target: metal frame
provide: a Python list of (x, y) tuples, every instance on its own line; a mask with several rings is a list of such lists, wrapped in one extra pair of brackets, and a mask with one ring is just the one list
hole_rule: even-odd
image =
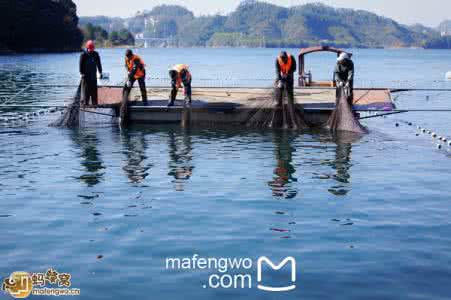
[[(300, 50), (300, 51), (298, 58), (299, 64), (298, 68), (299, 68), (298, 74), (299, 72), (298, 83), (299, 87), (304, 87), (311, 86), (307, 84), (305, 80), (307, 76), (306, 77), (305, 66), (305, 56), (308, 54), (318, 52), (327, 52), (336, 53), (337, 57), (342, 53), (346, 53), (351, 57), (352, 57), (352, 53), (345, 51), (345, 50), (327, 46), (318, 46), (316, 47), (304, 48)], [(335, 83), (332, 83), (331, 87), (333, 87)]]

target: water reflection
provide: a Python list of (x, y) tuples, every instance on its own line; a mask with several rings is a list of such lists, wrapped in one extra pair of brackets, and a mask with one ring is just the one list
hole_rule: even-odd
[[(349, 171), (352, 166), (351, 159), (352, 148), (352, 144), (358, 142), (363, 136), (363, 135), (351, 132), (342, 131), (332, 133), (331, 137), (332, 141), (336, 144), (335, 153), (335, 159), (331, 163), (331, 167), (336, 171), (333, 177), (339, 184), (349, 184), (350, 182), (351, 176)], [(334, 186), (329, 189), (329, 192), (335, 195), (345, 195), (349, 192), (343, 185), (337, 185), (339, 186)]]
[(142, 183), (146, 178), (149, 175), (148, 170), (153, 166), (150, 164), (145, 165), (145, 161), (147, 158), (146, 154), (147, 144), (145, 138), (144, 132), (140, 131), (135, 131), (131, 132), (127, 131), (122, 132), (122, 142), (124, 146), (124, 154), (126, 155), (125, 164), (123, 168), (127, 176), (132, 183)]
[(104, 174), (103, 170), (105, 167), (98, 149), (99, 140), (98, 139), (95, 130), (88, 130), (84, 129), (82, 130), (77, 130), (72, 132), (71, 137), (76, 146), (81, 150), (80, 154), (81, 160), (81, 165), (85, 173), (80, 176), (79, 180), (85, 183), (89, 186), (94, 186), (98, 184), (103, 180)]
[[(295, 177), (296, 169), (293, 160), (294, 152), (296, 151), (295, 140), (297, 136), (292, 133), (284, 131), (277, 131), (272, 134), (272, 141), (274, 145), (274, 153), (276, 166), (273, 172), (274, 176), (272, 180), (268, 183), (271, 189), (273, 197), (289, 199), (297, 197), (299, 191), (296, 184), (299, 180)], [(332, 142), (336, 144), (333, 158), (325, 160), (326, 165), (330, 166), (334, 170), (334, 174), (326, 174), (318, 176), (319, 179), (327, 179), (331, 178), (337, 182), (327, 190), (332, 194), (342, 196), (348, 194), (347, 184), (349, 184), (351, 179), (350, 170), (352, 166), (351, 159), (352, 145), (360, 140), (363, 136), (350, 132), (341, 132), (331, 133), (328, 132), (324, 133), (320, 133), (320, 139), (327, 144)], [(311, 161), (315, 161), (314, 156)]]
[(275, 147), (274, 152), (277, 166), (274, 170), (274, 177), (272, 181), (268, 182), (268, 184), (271, 188), (274, 197), (279, 197), (288, 199), (296, 197), (297, 193), (297, 189), (292, 186), (291, 182), (297, 182), (297, 178), (293, 176), (296, 171), (293, 165), (292, 160), (293, 154), (296, 150), (292, 143), (293, 136), (291, 136), (286, 132), (278, 132), (273, 134), (273, 143)]
[[(158, 131), (162, 141), (167, 141), (168, 163), (168, 170), (167, 175), (171, 177), (176, 191), (184, 191), (188, 181), (192, 178), (195, 167), (193, 161), (193, 140), (198, 134), (204, 137), (227, 139), (236, 137), (242, 131), (222, 132), (205, 132), (192, 129), (182, 129), (178, 128), (155, 128), (151, 129), (135, 128), (118, 132), (113, 132), (113, 137), (117, 137), (115, 144), (122, 144), (123, 165), (122, 170), (132, 184), (143, 183), (149, 175), (149, 170), (154, 166), (147, 161), (149, 157), (145, 154), (149, 147), (146, 135), (151, 139)], [(352, 166), (351, 158), (353, 143), (357, 143), (361, 136), (350, 133), (336, 133), (322, 132), (317, 135), (322, 143), (330, 144), (335, 143), (336, 147), (327, 146), (328, 151), (324, 152), (322, 147), (306, 148), (303, 159), (306, 169), (313, 167), (313, 172), (317, 172), (318, 157), (322, 157), (321, 164), (332, 170), (323, 174), (317, 173), (317, 179), (326, 179), (328, 183), (333, 182), (324, 187), (332, 194), (342, 196), (348, 194), (351, 177), (350, 170)], [(286, 131), (275, 131), (271, 133), (272, 149), (274, 160), (273, 178), (266, 183), (270, 187), (273, 198), (292, 199), (299, 195), (300, 189), (296, 175), (295, 151), (304, 147), (299, 142), (309, 138)], [(81, 150), (82, 163), (85, 173), (79, 179), (91, 186), (98, 184), (104, 175), (101, 171), (104, 167), (100, 153), (97, 149), (98, 141), (95, 130), (73, 133), (73, 139)], [(265, 139), (266, 134), (261, 138)], [(327, 159), (322, 156), (327, 155)]]
[(168, 133), (169, 169), (168, 175), (173, 176), (174, 178), (175, 187), (176, 191), (183, 191), (185, 188), (185, 182), (189, 180), (193, 173), (194, 167), (192, 163), (192, 145), (191, 132), (188, 130), (182, 130), (180, 135), (178, 135), (172, 131)]

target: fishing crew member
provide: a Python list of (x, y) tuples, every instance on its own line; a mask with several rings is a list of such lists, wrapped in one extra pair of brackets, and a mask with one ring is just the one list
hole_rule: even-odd
[(171, 88), (172, 86), (170, 97), (170, 101), (168, 106), (173, 106), (179, 89), (181, 88), (183, 83), (184, 90), (185, 100), (186, 102), (187, 100), (189, 104), (191, 104), (192, 98), (192, 91), (191, 86), (192, 78), (191, 74), (189, 70), (189, 66), (184, 64), (177, 64), (172, 67), (169, 71), (169, 75), (171, 80)]
[(98, 96), (97, 89), (97, 69), (102, 80), (103, 75), (102, 74), (102, 66), (100, 57), (97, 51), (95, 51), (95, 45), (93, 41), (89, 40), (86, 44), (86, 50), (84, 50), (80, 56), (79, 65), (79, 71), (81, 75), (81, 105), (88, 105), (90, 100), (91, 100), (92, 105), (97, 105)]
[(297, 67), (295, 57), (285, 51), (282, 51), (278, 57), (275, 64), (276, 68), (276, 88), (275, 93), (277, 101), (277, 106), (282, 106), (283, 95), (285, 90), (287, 92), (288, 100), (290, 105), (293, 105), (294, 101), (294, 73)]
[(131, 49), (127, 49), (125, 56), (125, 67), (128, 73), (128, 76), (126, 84), (124, 88), (129, 92), (130, 92), (133, 86), (135, 81), (137, 80), (140, 88), (143, 103), (146, 104), (148, 103), (146, 86), (145, 83), (145, 78), (146, 74), (145, 65), (144, 61), (137, 55), (135, 55)]
[(354, 74), (354, 64), (349, 54), (343, 52), (338, 56), (337, 62), (334, 73), (334, 81), (336, 82), (337, 92), (337, 98), (339, 97), (342, 90), (347, 94), (347, 101), (352, 108), (354, 96), (353, 98)]

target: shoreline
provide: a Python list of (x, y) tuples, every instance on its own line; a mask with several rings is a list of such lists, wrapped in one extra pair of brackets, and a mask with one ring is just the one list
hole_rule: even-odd
[(22, 50), (14, 50), (6, 48), (2, 48), (1, 50), (0, 48), (0, 55), (6, 55), (27, 54), (54, 54), (73, 53), (82, 51), (82, 48), (62, 49), (57, 49), (53, 50), (38, 48), (34, 48)]
[[(288, 49), (295, 48), (303, 48), (301, 47), (229, 47), (225, 46), (221, 47), (210, 47), (208, 46), (202, 47), (150, 47), (146, 48), (142, 47), (138, 47), (133, 45), (119, 45), (121, 46), (103, 47), (97, 47), (97, 49), (129, 49), (127, 48), (136, 49), (280, 49), (284, 48)], [(14, 55), (29, 54), (56, 54), (75, 53), (83, 51), (83, 47), (79, 49), (48, 50), (40, 49), (15, 50), (5, 49), (0, 49), (0, 56)], [(345, 47), (343, 49), (373, 50), (440, 50), (447, 51), (451, 50), (451, 49), (434, 48), (412, 47), (389, 47), (385, 48), (381, 47)]]

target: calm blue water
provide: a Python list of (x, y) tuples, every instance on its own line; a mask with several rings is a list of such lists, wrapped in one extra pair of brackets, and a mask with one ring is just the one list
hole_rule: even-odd
[[(436, 149), (437, 142), (402, 122), (411, 122), (451, 138), (451, 113), (410, 113), (365, 121), (372, 133), (360, 139), (315, 132), (296, 134), (280, 131), (253, 131), (202, 129), (183, 130), (176, 126), (133, 127), (127, 130), (111, 127), (64, 130), (46, 127), (54, 115), (46, 114), (32, 121), (0, 126), (0, 226), (4, 234), (0, 242), (0, 276), (5, 277), (14, 271), (44, 272), (50, 267), (72, 274), (72, 287), (81, 289), (81, 299), (423, 299), (450, 299), (451, 257), (451, 187), (449, 180), (451, 165), (451, 148)], [(168, 65), (181, 62), (190, 64), (196, 79), (195, 85), (250, 85), (271, 86), (275, 49), (149, 49), (140, 51), (153, 78), (165, 78)], [(451, 51), (395, 50), (354, 50), (358, 86), (451, 88), (451, 82), (444, 81), (444, 74), (451, 69)], [(78, 84), (77, 54), (0, 56), (0, 96), (7, 97), (29, 84)], [(166, 257), (190, 257), (194, 254), (207, 258), (253, 258), (253, 287), (249, 289), (223, 289), (203, 288), (213, 270), (166, 270)], [(265, 255), (275, 262), (292, 255), (297, 261), (297, 289), (287, 293), (269, 293), (256, 289), (256, 260)], [(399, 108), (451, 108), (451, 93), (441, 92), (402, 93), (395, 99)], [(16, 99), (14, 103), (61, 103), (73, 93), (73, 89), (36, 86)], [(122, 50), (100, 50), (105, 70), (111, 73), (111, 84), (123, 80)], [(329, 76), (333, 58), (319, 55), (310, 58), (311, 69), (318, 80)], [(289, 269), (277, 273), (266, 270), (265, 281), (275, 285), (289, 281)], [(152, 79), (147, 83), (156, 85), (167, 84), (164, 79)], [(3, 110), (10, 116), (24, 111)]]

